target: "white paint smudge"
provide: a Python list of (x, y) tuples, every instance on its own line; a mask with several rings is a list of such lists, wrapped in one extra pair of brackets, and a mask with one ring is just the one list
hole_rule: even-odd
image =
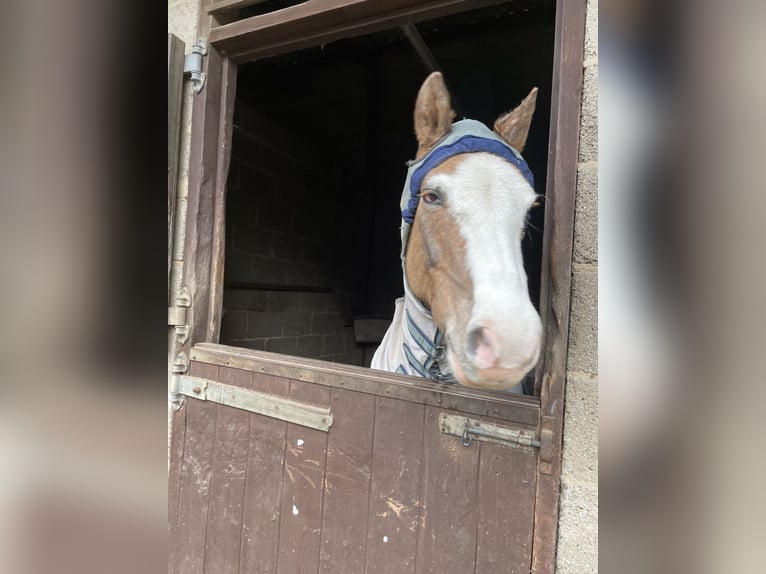
[(383, 542), (386, 543), (387, 543), (389, 539), (388, 536), (383, 536)]
[(296, 443), (298, 447), (299, 446), (302, 446), (304, 444), (304, 440), (302, 439), (297, 439)]
[(292, 508), (292, 513), (295, 517), (296, 516), (299, 514), (299, 509), (295, 506), (297, 505), (293, 505)]

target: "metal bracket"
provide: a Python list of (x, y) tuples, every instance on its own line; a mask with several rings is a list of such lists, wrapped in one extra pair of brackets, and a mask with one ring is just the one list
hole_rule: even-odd
[(176, 305), (168, 308), (168, 325), (174, 327), (176, 336), (179, 344), (183, 345), (187, 341), (189, 334), (189, 330), (187, 318), (187, 313), (188, 309), (191, 305), (191, 295), (188, 287), (183, 286), (176, 295), (175, 300)]
[(175, 332), (177, 339), (179, 345), (184, 345), (187, 341), (189, 337), (190, 330), (187, 324), (175, 326)]
[(189, 74), (191, 79), (194, 93), (199, 93), (202, 89), (205, 83), (206, 75), (203, 71), (203, 67), (202, 60), (203, 56), (207, 55), (207, 42), (201, 37), (192, 47), (192, 53), (185, 55), (184, 68), (184, 75)]
[(185, 307), (174, 306), (168, 308), (168, 325), (176, 327), (177, 326), (181, 326), (186, 324), (187, 308)]
[(187, 308), (191, 306), (192, 299), (190, 291), (188, 287), (184, 285), (180, 289), (176, 295), (176, 306), (183, 307)]
[(172, 370), (173, 374), (179, 374), (187, 372), (189, 367), (189, 361), (187, 355), (183, 352), (179, 352), (176, 356), (173, 363)]
[(181, 408), (185, 403), (186, 397), (177, 393), (170, 393), (169, 398), (170, 407), (173, 411), (177, 411), (181, 409)]
[(169, 401), (171, 407), (173, 411), (177, 411), (182, 407), (186, 400), (185, 396), (179, 393), (177, 389), (179, 376), (178, 374), (173, 374), (170, 378)]
[(180, 352), (176, 356), (172, 365), (172, 372), (170, 377), (169, 390), (169, 401), (173, 410), (175, 411), (179, 410), (185, 401), (185, 397), (179, 393), (179, 376), (183, 373), (187, 372), (189, 367), (189, 361), (187, 356), (184, 352)]
[(468, 447), (475, 440), (519, 448), (540, 447), (540, 442), (534, 432), (504, 427), (491, 423), (484, 422), (476, 419), (470, 419), (463, 416), (441, 413), (439, 417), (439, 424), (440, 432), (460, 437), (462, 445)]
[(304, 403), (273, 395), (222, 383), (202, 378), (181, 375), (178, 382), (178, 393), (201, 400), (205, 400), (229, 406), (318, 430), (328, 432), (333, 423), (333, 417), (329, 408), (312, 404)]

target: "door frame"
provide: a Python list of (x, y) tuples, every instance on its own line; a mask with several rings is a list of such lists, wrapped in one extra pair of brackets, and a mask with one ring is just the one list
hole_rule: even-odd
[[(357, 36), (400, 25), (498, 3), (493, 0), (312, 0), (273, 13), (237, 20), (235, 10), (256, 2), (252, 0), (206, 0), (199, 16), (200, 35), (209, 39), (208, 54), (204, 59), (205, 85), (193, 101), (188, 198), (185, 230), (183, 282), (193, 297), (187, 316), (190, 334), (180, 349), (188, 358), (195, 343), (218, 343), (222, 310), (226, 179), (230, 162), (237, 64), (347, 37)], [(556, 14), (540, 306), (545, 338), (543, 357), (537, 371), (535, 389), (540, 401), (540, 442), (533, 542), (532, 572), (553, 573), (555, 569), (566, 366), (568, 342), (575, 202), (586, 0), (556, 0)], [(375, 379), (386, 380), (386, 374), (376, 373)]]

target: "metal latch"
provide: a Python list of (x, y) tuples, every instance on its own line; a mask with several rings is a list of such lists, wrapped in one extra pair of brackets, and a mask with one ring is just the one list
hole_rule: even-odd
[(186, 396), (229, 406), (318, 430), (328, 432), (333, 423), (333, 417), (330, 408), (292, 400), (282, 397), (222, 383), (202, 378), (182, 375), (178, 381), (177, 392)]
[(540, 442), (534, 432), (505, 427), (462, 416), (441, 413), (439, 417), (439, 424), (440, 432), (460, 437), (464, 446), (470, 446), (474, 440), (515, 447), (540, 447)]
[(201, 37), (192, 47), (192, 53), (185, 55), (184, 68), (184, 75), (189, 74), (191, 79), (194, 93), (199, 93), (202, 89), (205, 83), (206, 75), (203, 71), (202, 59), (207, 53), (207, 42)]

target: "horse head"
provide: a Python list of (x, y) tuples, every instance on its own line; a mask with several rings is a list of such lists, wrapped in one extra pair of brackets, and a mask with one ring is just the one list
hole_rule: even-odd
[(533, 89), (516, 109), (497, 118), (493, 131), (478, 122), (467, 120), (453, 124), (454, 115), (449, 94), (439, 72), (430, 75), (422, 85), (415, 104), (414, 125), (419, 148), (414, 164), (420, 164), (409, 174), (403, 207), (410, 219), (404, 249), (405, 280), (410, 290), (431, 312), (436, 326), (442, 331), (449, 367), (457, 380), (465, 386), (493, 389), (506, 389), (517, 385), (535, 365), (540, 355), (542, 332), (541, 320), (529, 297), (521, 247), (528, 212), (536, 199), (531, 174), (520, 154), (525, 145), (535, 106), (537, 88)]

